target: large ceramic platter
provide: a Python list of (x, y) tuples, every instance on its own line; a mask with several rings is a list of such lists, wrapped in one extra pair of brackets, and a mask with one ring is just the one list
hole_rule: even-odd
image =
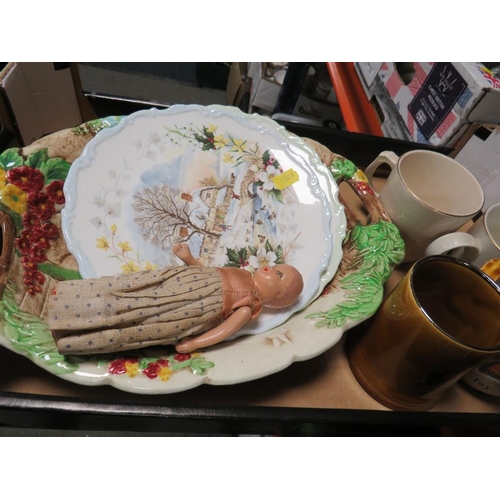
[[(79, 127), (50, 135), (23, 149), (14, 148), (0, 154), (0, 174), (5, 174), (5, 186), (1, 188), (0, 215), (8, 216), (2, 223), (4, 246), (0, 263), (0, 289), (5, 286), (0, 303), (0, 344), (27, 358), (53, 375), (80, 385), (109, 385), (126, 392), (148, 394), (165, 394), (183, 391), (205, 384), (216, 385), (236, 384), (261, 378), (284, 369), (294, 362), (314, 358), (337, 344), (344, 333), (373, 314), (382, 300), (384, 282), (404, 256), (404, 246), (396, 228), (383, 217), (376, 198), (370, 191), (363, 173), (347, 160), (310, 141), (297, 138), (271, 120), (254, 116), (250, 117), (232, 108), (222, 108), (227, 112), (250, 120), (257, 128), (262, 127), (272, 132), (288, 156), (316, 173), (319, 187), (328, 201), (332, 214), (327, 230), (332, 236), (332, 252), (328, 263), (321, 273), (321, 286), (312, 296), (310, 303), (281, 324), (261, 334), (244, 336), (189, 355), (179, 355), (168, 347), (89, 357), (62, 356), (57, 351), (52, 336), (44, 319), (45, 303), (57, 279), (78, 279), (78, 264), (68, 251), (64, 238), (57, 236), (63, 200), (60, 196), (60, 189), (72, 164), (95, 134), (103, 130), (122, 126), (120, 118), (110, 117), (86, 123)], [(346, 180), (358, 193), (368, 197), (372, 222), (370, 226), (353, 225), (351, 216), (346, 230), (346, 215), (340, 202), (337, 183)], [(48, 234), (50, 246), (41, 252), (40, 239), (45, 233), (33, 230), (36, 224)], [(15, 253), (6, 251), (8, 241), (14, 244)], [(36, 268), (31, 268), (32, 258), (37, 258)], [(34, 203), (27, 203), (27, 192)], [(323, 292), (317, 296), (327, 282)]]
[[(332, 190), (324, 191), (307, 150), (289, 146), (283, 135), (268, 127), (266, 121), (221, 107), (184, 106), (180, 105), (164, 110), (153, 109), (132, 114), (112, 129), (105, 130), (89, 143), (80, 157), (73, 163), (64, 188), (67, 203), (62, 213), (63, 233), (69, 249), (78, 260), (81, 276), (88, 278), (182, 264), (172, 253), (172, 244), (179, 242), (188, 243), (194, 256), (208, 266), (237, 266), (253, 272), (257, 267), (285, 262), (294, 265), (304, 277), (304, 290), (297, 303), (285, 310), (266, 310), (237, 334), (260, 334), (278, 325), (311, 302), (325, 284), (321, 278), (330, 268), (334, 238), (331, 221), (333, 210), (338, 225), (340, 203), (333, 204)], [(337, 256), (341, 241), (336, 241)]]

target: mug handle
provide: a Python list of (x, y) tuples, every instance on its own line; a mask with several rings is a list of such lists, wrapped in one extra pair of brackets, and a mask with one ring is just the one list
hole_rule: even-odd
[(382, 151), (379, 155), (364, 171), (370, 185), (378, 197), (379, 193), (373, 187), (373, 176), (376, 171), (380, 165), (384, 164), (388, 164), (392, 171), (396, 166), (399, 158), (394, 152), (388, 151)]
[(447, 234), (438, 238), (427, 247), (424, 254), (426, 256), (444, 254), (452, 250), (460, 248), (469, 249), (473, 252), (470, 258), (473, 260), (479, 255), (480, 249), (480, 244), (478, 240), (468, 233), (462, 232), (456, 232), (454, 233)]

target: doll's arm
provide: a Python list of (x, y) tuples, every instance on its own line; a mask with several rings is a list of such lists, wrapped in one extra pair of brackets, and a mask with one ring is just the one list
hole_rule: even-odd
[(173, 245), (172, 249), (176, 256), (180, 258), (186, 265), (191, 266), (202, 266), (203, 264), (193, 256), (188, 245), (185, 243), (177, 243)]
[(249, 306), (243, 306), (238, 309), (222, 323), (214, 328), (204, 333), (197, 336), (185, 339), (175, 346), (177, 352), (182, 353), (189, 353), (199, 348), (206, 347), (216, 344), (229, 337), (246, 324), (250, 319), (253, 314)]

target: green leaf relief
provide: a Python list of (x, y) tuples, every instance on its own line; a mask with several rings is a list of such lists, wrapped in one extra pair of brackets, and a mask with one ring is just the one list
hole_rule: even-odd
[(34, 315), (20, 311), (14, 297), (14, 286), (10, 281), (4, 291), (0, 306), (4, 323), (4, 328), (0, 330), (3, 334), (17, 351), (31, 358), (36, 358), (39, 362), (47, 365), (53, 373), (58, 374), (71, 373), (78, 369), (78, 365), (70, 362), (62, 355), (58, 353), (54, 340), (48, 326), (44, 323), (42, 319)]
[(106, 118), (101, 118), (89, 121), (79, 126), (72, 129), (73, 133), (78, 136), (82, 136), (90, 134), (95, 135), (102, 130), (106, 128), (110, 128), (116, 125), (121, 121), (122, 117), (120, 116), (110, 116)]
[(62, 158), (51, 158), (40, 166), (40, 170), (43, 174), (46, 180), (47, 184), (55, 180), (65, 181), (68, 174), (70, 168), (70, 164)]
[(348, 160), (340, 158), (334, 159), (329, 166), (329, 170), (330, 170), (335, 180), (338, 181), (342, 178), (350, 179), (354, 176), (358, 169), (355, 164)]
[(359, 256), (349, 265), (354, 271), (340, 280), (340, 288), (346, 291), (344, 300), (329, 310), (309, 315), (309, 318), (319, 319), (315, 326), (332, 328), (344, 326), (348, 319), (357, 320), (367, 318), (375, 313), (383, 299), (383, 286), (395, 267), (403, 261), (405, 251), (404, 243), (395, 225), (385, 220), (367, 226), (357, 225), (347, 233), (345, 245), (353, 245), (358, 250)]
[(43, 165), (45, 163), (49, 160), (48, 149), (44, 148), (36, 151), (28, 156), (27, 161), (26, 159), (25, 165), (40, 169)]
[(204, 375), (208, 369), (209, 369), (215, 366), (214, 362), (208, 361), (203, 357), (199, 357), (195, 358), (191, 358), (190, 362), (191, 360), (190, 368), (194, 375)]
[(0, 154), (0, 168), (4, 170), (9, 170), (15, 167), (21, 166), (24, 162), (23, 157), (19, 153), (19, 148), (11, 148), (6, 150)]

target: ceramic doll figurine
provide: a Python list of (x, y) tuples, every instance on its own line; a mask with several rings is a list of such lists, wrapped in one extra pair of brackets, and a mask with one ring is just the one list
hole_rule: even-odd
[(172, 250), (186, 265), (117, 275), (101, 278), (59, 282), (48, 299), (47, 322), (61, 354), (90, 354), (114, 352), (158, 345), (174, 344), (179, 353), (188, 353), (200, 348), (210, 346), (228, 338), (259, 314), (263, 306), (274, 308), (288, 307), (296, 301), (303, 289), (303, 278), (293, 266), (285, 264), (258, 268), (253, 275), (245, 270), (233, 267), (212, 268), (203, 266), (191, 253), (187, 244), (176, 244)]

